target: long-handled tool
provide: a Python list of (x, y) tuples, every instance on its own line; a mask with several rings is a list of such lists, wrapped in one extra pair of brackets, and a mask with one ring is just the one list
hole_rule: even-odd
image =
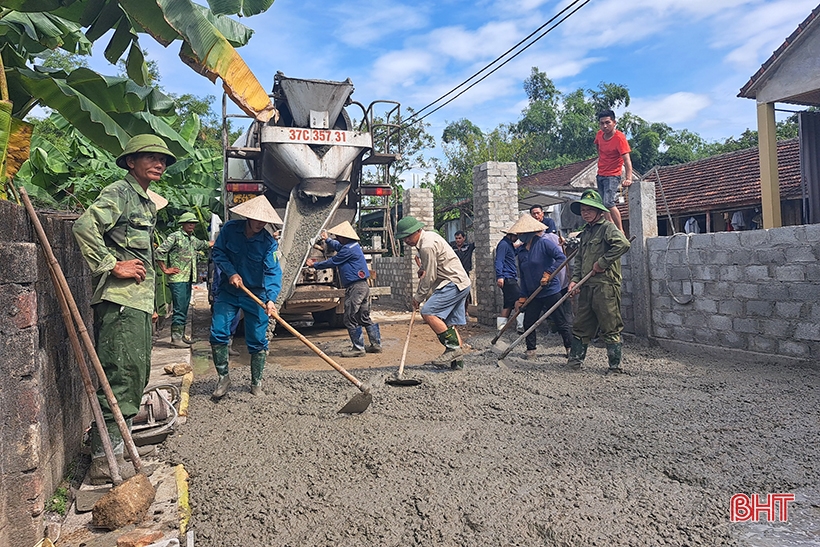
[[(369, 387), (364, 384), (338, 364), (293, 327), (286, 322), (274, 311), (272, 315), (276, 321), (285, 327), (291, 334), (295, 336), (304, 344), (358, 388), (362, 392), (355, 396), (345, 405), (337, 413), (352, 414), (357, 414), (362, 412), (368, 408), (372, 401), (372, 395)], [(240, 288), (262, 308), (266, 309), (265, 304), (244, 285), (240, 283)]]
[(386, 379), (385, 383), (395, 386), (415, 386), (420, 384), (423, 382), (418, 379), (407, 379), (403, 378), (403, 373), (412, 330), (417, 311), (415, 308), (412, 313), (404, 346), (398, 372), (396, 377)]
[[(515, 347), (531, 333), (557, 309), (561, 306), (566, 299), (570, 298), (572, 292), (568, 291), (565, 295), (558, 300), (551, 308), (540, 317), (504, 351), (498, 358), (498, 366), (506, 366), (504, 359), (511, 351)], [(588, 280), (595, 275), (595, 271), (592, 270), (574, 286), (574, 290), (579, 288)]]
[[(53, 252), (49, 241), (24, 188), (20, 187), (19, 192), (40, 241), (55, 283), (58, 287), (69, 308), (74, 323), (97, 375), (101, 387), (105, 395), (124, 442), (125, 448), (137, 473), (142, 471), (143, 466), (137, 450), (102, 366), (62, 270)], [(102, 437), (108, 438), (107, 431)]]
[(548, 285), (557, 274), (568, 265), (570, 261), (574, 258), (579, 249), (573, 249), (570, 253), (560, 265), (550, 275), (547, 281), (539, 286), (513, 314), (504, 326), (491, 341), (491, 345), (502, 352), (508, 348), (507, 344), (502, 341), (496, 345), (500, 338), (509, 327), (516, 323), (516, 319), (519, 314), (523, 312), (526, 307), (540, 292), (544, 287)]

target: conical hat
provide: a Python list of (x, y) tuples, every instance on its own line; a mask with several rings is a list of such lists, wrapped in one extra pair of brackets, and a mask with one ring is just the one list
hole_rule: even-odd
[(547, 229), (546, 225), (538, 221), (528, 214), (523, 214), (506, 232), (516, 234), (529, 233), (533, 233), (543, 231)]
[(283, 225), (283, 221), (276, 212), (265, 195), (260, 195), (252, 199), (242, 203), (230, 209), (230, 211), (246, 218), (273, 224)]
[(160, 210), (168, 205), (168, 200), (155, 192), (149, 189), (146, 192), (148, 196), (155, 205), (157, 210)]
[(358, 241), (360, 239), (356, 232), (352, 226), (348, 221), (345, 221), (331, 228), (327, 229), (327, 232), (334, 235), (344, 237), (349, 239)]

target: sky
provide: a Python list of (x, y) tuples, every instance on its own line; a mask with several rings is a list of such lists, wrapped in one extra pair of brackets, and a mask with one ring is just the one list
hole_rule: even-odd
[[(446, 124), (466, 118), (485, 131), (518, 120), (528, 101), (522, 85), (534, 66), (548, 75), (562, 92), (595, 88), (602, 82), (625, 85), (632, 99), (627, 110), (651, 122), (664, 122), (676, 129), (689, 129), (710, 141), (726, 139), (756, 126), (755, 101), (736, 97), (741, 87), (812, 11), (819, 0), (592, 0), (506, 65), (448, 105), (426, 118), (429, 133), (439, 140)], [(265, 13), (240, 20), (256, 32), (250, 42), (237, 50), (265, 88), (270, 89), (277, 70), (290, 77), (331, 80), (351, 79), (355, 85), (354, 99), (365, 104), (377, 99), (393, 100), (417, 110), (451, 90), (549, 20), (574, 0), (277, 0)], [(196, 74), (178, 59), (179, 42), (164, 49), (146, 35), (140, 42), (158, 64), (164, 89), (174, 94), (217, 95), (215, 111), (221, 113), (221, 87)], [(114, 74), (113, 66), (93, 65), (100, 72)], [(106, 41), (96, 44), (100, 56)]]

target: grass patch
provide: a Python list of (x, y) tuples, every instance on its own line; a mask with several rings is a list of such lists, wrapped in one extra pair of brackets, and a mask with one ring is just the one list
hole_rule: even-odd
[(70, 503), (69, 496), (69, 488), (65, 485), (61, 485), (56, 490), (45, 506), (46, 511), (53, 512), (65, 517)]

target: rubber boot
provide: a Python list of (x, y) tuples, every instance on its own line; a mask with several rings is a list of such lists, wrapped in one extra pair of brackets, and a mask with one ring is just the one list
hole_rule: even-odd
[(572, 342), (568, 357), (567, 366), (574, 368), (581, 368), (585, 359), (586, 353), (588, 348), (588, 344), (584, 344), (580, 338), (573, 336), (572, 338)]
[(367, 334), (370, 344), (366, 349), (366, 353), (382, 353), (383, 350), (381, 345), (380, 330), (378, 324), (374, 324), (366, 327)]
[(184, 325), (171, 325), (171, 345), (174, 347), (184, 348), (188, 348), (189, 344), (185, 342), (184, 337)]
[(228, 345), (228, 355), (231, 356), (237, 356), (240, 354), (239, 351), (233, 348), (233, 337), (231, 337), (229, 342)]
[[(107, 460), (105, 454), (93, 457), (88, 474), (90, 484), (95, 485), (100, 485), (113, 482)], [(120, 475), (123, 480), (129, 479), (135, 476), (136, 472), (132, 464), (124, 459), (122, 451), (122, 445), (120, 445), (120, 452), (115, 454), (116, 460)]]
[(450, 367), (452, 368), (453, 362), (458, 361), (463, 355), (463, 351), (459, 344), (458, 335), (454, 327), (450, 326), (446, 331), (438, 335), (439, 340), (445, 348), (445, 351), (438, 357), (427, 363), (434, 366), (443, 368)]
[(353, 329), (348, 329), (350, 339), (352, 344), (352, 348), (341, 353), (341, 356), (347, 358), (352, 358), (364, 356), (366, 354), (364, 344), (364, 337), (363, 330), (360, 326)]
[(264, 395), (264, 391), (262, 389), (262, 378), (267, 356), (267, 351), (262, 351), (251, 355), (250, 367), (251, 369), (251, 393), (257, 396)]
[(212, 395), (212, 398), (219, 399), (226, 394), (231, 384), (228, 365), (228, 346), (225, 344), (212, 344), (212, 354), (215, 368), (219, 375), (219, 380), (215, 389)]
[(516, 329), (518, 334), (523, 334), (526, 330), (524, 327), (524, 313), (520, 313), (517, 317), (516, 322), (517, 320)]
[(502, 317), (498, 316), (496, 320), (497, 324), (497, 330), (499, 331), (503, 329), (506, 326), (508, 319), (507, 317)]
[(619, 343), (606, 344), (606, 346), (609, 368), (607, 373), (624, 373), (623, 369), (621, 368), (622, 354), (622, 342), (617, 342)]

